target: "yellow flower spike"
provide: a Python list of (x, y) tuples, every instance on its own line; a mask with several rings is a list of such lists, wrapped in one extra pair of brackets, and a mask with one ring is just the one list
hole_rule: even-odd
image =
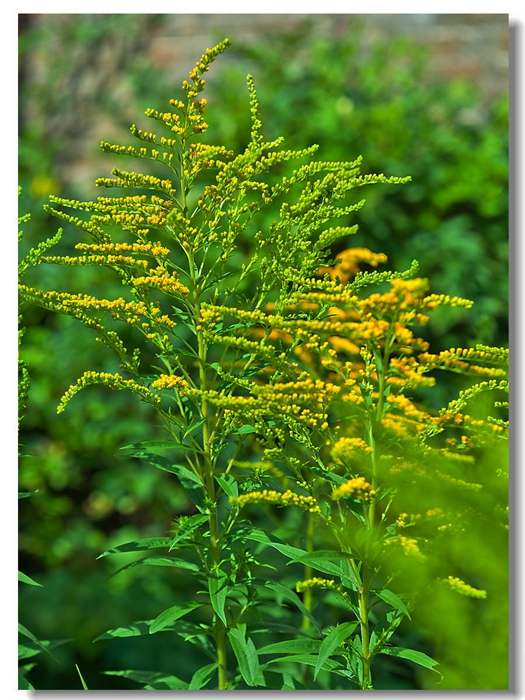
[(307, 512), (314, 513), (321, 513), (320, 509), (315, 498), (311, 496), (298, 495), (289, 490), (282, 492), (263, 489), (265, 490), (252, 492), (240, 495), (236, 498), (231, 497), (230, 502), (241, 507), (249, 503), (266, 503), (284, 507), (285, 506), (294, 505), (299, 507)]
[(474, 598), (483, 599), (487, 597), (487, 590), (477, 589), (467, 584), (459, 578), (450, 575), (445, 579), (439, 579), (440, 582), (459, 594)]
[(313, 577), (296, 583), (296, 591), (300, 593), (313, 588), (324, 590), (334, 590), (339, 591), (341, 590), (341, 586), (335, 583), (335, 581), (331, 579), (326, 579), (319, 577)]
[(82, 389), (90, 385), (97, 384), (105, 385), (114, 390), (121, 390), (125, 389), (130, 390), (139, 396), (140, 400), (153, 404), (158, 404), (158, 398), (153, 395), (148, 388), (132, 379), (126, 379), (117, 373), (113, 374), (101, 372), (90, 371), (86, 371), (77, 381), (74, 385), (71, 385), (62, 397), (57, 408), (57, 413), (63, 412), (66, 406), (76, 393)]

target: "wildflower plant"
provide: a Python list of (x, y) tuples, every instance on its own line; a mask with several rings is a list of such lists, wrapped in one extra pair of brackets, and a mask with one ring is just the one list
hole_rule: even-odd
[[(403, 272), (378, 270), (386, 256), (364, 248), (342, 249), (358, 227), (352, 219), (365, 203), (353, 190), (379, 184), (402, 185), (411, 179), (361, 173), (361, 157), (349, 163), (315, 160), (316, 145), (295, 152), (282, 148), (282, 139), (264, 139), (253, 79), (248, 77), (251, 130), (249, 144), (239, 153), (201, 141), (206, 130), (203, 74), (230, 43), (226, 40), (205, 52), (182, 85), (183, 99), (171, 99), (169, 111), (145, 110), (165, 135), (130, 127), (139, 145), (100, 144), (104, 152), (152, 162), (153, 175), (118, 168), (95, 184), (118, 194), (86, 202), (52, 196), (46, 210), (84, 234), (73, 255), (51, 256), (40, 250), (35, 263), (104, 267), (123, 281), (123, 297), (108, 300), (91, 294), (48, 291), (20, 284), (22, 299), (80, 320), (119, 358), (120, 372), (88, 370), (65, 391), (57, 410), (63, 412), (77, 392), (93, 384), (132, 392), (156, 414), (167, 439), (129, 445), (123, 451), (177, 477), (195, 508), (194, 515), (174, 514), (173, 532), (120, 545), (102, 553), (102, 557), (128, 552), (148, 552), (132, 565), (173, 567), (196, 581), (194, 599), (100, 635), (99, 640), (170, 631), (173, 645), (192, 642), (205, 662), (190, 678), (176, 664), (168, 673), (129, 669), (110, 672), (141, 682), (146, 689), (257, 688), (373, 688), (372, 663), (379, 654), (397, 656), (436, 671), (437, 661), (420, 651), (393, 645), (392, 638), (417, 601), (417, 593), (402, 588), (407, 561), (416, 569), (432, 561), (432, 584), (477, 599), (487, 594), (461, 578), (437, 556), (438, 542), (461, 527), (461, 512), (448, 512), (443, 494), (452, 488), (470, 494), (473, 509), (480, 485), (475, 478), (475, 449), (505, 439), (506, 350), (478, 345), (433, 353), (414, 329), (425, 325), (436, 307), (471, 307), (471, 301), (430, 292), (427, 279), (417, 277), (417, 262)], [(475, 381), (441, 410), (429, 411), (417, 392), (435, 385), (437, 369), (474, 377)], [(283, 513), (293, 508), (301, 529), (286, 542), (265, 526), (260, 511)], [(273, 550), (304, 572), (294, 588), (270, 577), (267, 554)], [(492, 418), (469, 412), (469, 406), (485, 392), (495, 392), (500, 402)], [(324, 613), (336, 596), (345, 618), (333, 627)], [(289, 620), (274, 621), (268, 601), (289, 604)], [(257, 217), (263, 209), (273, 213), (273, 223), (259, 230)], [(422, 511), (406, 495), (423, 488)], [(124, 323), (133, 329), (126, 346), (119, 331)], [(259, 639), (277, 633), (280, 641), (260, 644)]]

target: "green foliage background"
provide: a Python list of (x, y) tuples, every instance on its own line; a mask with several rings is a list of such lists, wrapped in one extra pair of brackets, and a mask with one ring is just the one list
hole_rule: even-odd
[[(209, 74), (209, 140), (240, 150), (249, 135), (249, 116), (245, 74), (253, 73), (260, 100), (264, 132), (270, 139), (283, 134), (290, 149), (320, 143), (319, 156), (326, 160), (364, 156), (364, 171), (412, 177), (414, 182), (401, 188), (368, 188), (359, 231), (348, 244), (386, 253), (393, 268), (406, 269), (414, 257), (421, 263), (420, 274), (432, 280), (432, 291), (474, 299), (473, 311), (447, 309), (426, 332), (434, 350), (481, 343), (507, 345), (507, 95), (487, 103), (473, 83), (440, 81), (429, 72), (427, 51), (401, 36), (387, 43), (365, 37), (356, 18), (355, 30), (342, 37), (319, 37), (311, 21), (293, 32), (249, 41), (231, 34), (233, 47), (216, 73)], [(95, 558), (110, 546), (139, 537), (164, 535), (176, 514), (191, 512), (185, 496), (167, 475), (115, 453), (122, 445), (160, 437), (148, 411), (124, 392), (106, 393), (102, 387), (81, 392), (67, 412), (57, 418), (55, 409), (62, 392), (86, 369), (116, 371), (111, 354), (94, 343), (89, 331), (69, 318), (55, 317), (38, 308), (22, 308), (27, 332), (22, 349), (33, 382), (21, 435), (23, 457), (20, 466), (20, 489), (40, 493), (20, 502), (20, 568), (44, 586), (20, 588), (20, 619), (41, 639), (71, 639), (54, 651), (59, 663), (44, 657), (30, 675), (36, 689), (81, 688), (74, 664), (78, 664), (89, 688), (136, 687), (132, 681), (99, 676), (102, 670), (123, 667), (170, 669), (174, 657), (161, 635), (93, 644), (92, 640), (104, 630), (134, 619), (147, 619), (183, 597), (185, 582), (160, 569), (154, 576), (135, 570), (108, 580), (115, 563)], [(21, 213), (32, 212), (24, 240), (28, 247), (53, 234), (58, 225), (40, 209), (49, 193), (89, 199), (94, 190), (78, 191), (63, 176), (92, 119), (110, 128), (99, 137), (120, 138), (148, 105), (161, 110), (179, 88), (169, 69), (154, 68), (147, 58), (147, 33), (164, 20), (158, 15), (58, 15), (56, 22), (31, 22), (20, 38), (20, 157)], [(77, 291), (96, 288), (109, 297), (121, 295), (119, 286), (96, 270), (41, 266), (34, 272), (44, 288)], [(376, 687), (394, 689), (429, 687), (427, 675), (418, 676), (413, 667), (387, 658), (377, 672)], [(480, 666), (481, 682), (492, 688), (501, 682), (504, 648), (499, 662)], [(101, 164), (94, 175), (108, 175), (113, 164), (109, 156), (96, 156), (97, 140), (91, 140), (90, 164)], [(189, 644), (176, 654), (178, 663), (193, 671), (197, 666)], [(24, 73), (37, 52), (46, 67), (39, 78)], [(451, 649), (453, 687), (472, 687), (455, 663)], [(430, 642), (409, 630), (406, 644), (431, 652)], [(442, 385), (433, 400), (444, 404), (458, 387)], [(109, 45), (120, 46), (109, 69), (101, 58)], [(71, 250), (76, 240), (66, 229), (59, 252)], [(422, 629), (441, 625), (442, 616), (422, 618)], [(296, 582), (289, 566), (280, 580)], [(294, 528), (293, 514), (280, 527)], [(465, 653), (465, 640), (458, 642), (457, 654)], [(458, 615), (473, 615), (466, 603)], [(195, 57), (205, 49), (195, 40)], [(182, 76), (192, 65), (177, 66)]]

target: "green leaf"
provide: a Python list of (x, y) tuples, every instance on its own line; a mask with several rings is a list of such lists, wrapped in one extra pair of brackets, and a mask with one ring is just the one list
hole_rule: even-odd
[(259, 530), (250, 526), (238, 526), (232, 536), (232, 540), (236, 539), (240, 539), (243, 541), (247, 540), (270, 545), (272, 542), (268, 535), (262, 530)]
[(197, 670), (194, 674), (190, 682), (188, 689), (191, 690), (200, 690), (209, 682), (212, 677), (214, 672), (218, 667), (218, 663), (214, 663), (203, 667)]
[(34, 688), (24, 676), (20, 673), (18, 673), (18, 690), (35, 690)]
[(186, 429), (182, 437), (184, 438), (195, 430), (206, 422), (207, 418), (204, 418), (197, 421), (191, 423)]
[(209, 516), (205, 514), (197, 514), (192, 516), (181, 518), (179, 522), (179, 528), (175, 536), (171, 541), (170, 550), (174, 548), (177, 543), (189, 538), (189, 536), (205, 522), (208, 521)]
[(416, 650), (407, 649), (400, 647), (384, 647), (378, 652), (380, 653), (397, 657), (409, 660), (419, 665), (429, 669), (441, 675), (435, 668), (439, 663), (424, 653)]
[(155, 538), (147, 538), (138, 540), (117, 546), (100, 554), (97, 558), (98, 559), (111, 554), (140, 551), (157, 548), (162, 548), (164, 547), (169, 548), (172, 543), (172, 538), (168, 537), (159, 537)]
[[(28, 642), (18, 645), (18, 659), (21, 660), (33, 657), (39, 654), (43, 650), (49, 653), (50, 649), (70, 641), (70, 639), (65, 639), (61, 640), (46, 640), (34, 642)], [(55, 660), (55, 657), (51, 654)]]
[(256, 432), (256, 428), (253, 426), (246, 424), (245, 424), (230, 433), (232, 435), (240, 435), (254, 433)]
[(238, 624), (237, 627), (228, 631), (228, 635), (233, 650), (238, 662), (241, 674), (246, 684), (252, 687), (257, 684), (257, 678), (260, 669), (257, 651), (251, 639), (245, 639), (246, 629), (246, 624)]
[(119, 449), (124, 452), (129, 456), (140, 457), (146, 459), (146, 455), (153, 455), (156, 454), (149, 449), (151, 448), (161, 450), (165, 449), (198, 452), (202, 451), (188, 444), (174, 440), (167, 440), (165, 441), (147, 441), (140, 443), (125, 446)]
[(37, 490), (29, 492), (18, 492), (18, 499), (26, 498), (36, 494), (39, 492), (38, 488)]
[[(276, 658), (270, 660), (263, 665), (263, 669), (272, 664), (283, 662), (292, 663), (298, 663), (302, 665), (317, 666), (317, 655), (302, 655), (293, 655)], [(330, 659), (326, 659), (322, 668), (336, 674), (348, 677), (348, 672), (341, 664)]]
[(316, 653), (319, 651), (321, 644), (321, 640), (306, 638), (307, 639), (287, 640), (270, 644), (263, 647), (258, 650), (258, 654), (275, 654), (273, 653), (283, 654), (287, 653), (292, 654), (302, 654), (312, 652)]
[(104, 671), (104, 674), (122, 677), (135, 681), (139, 683), (146, 684), (143, 689), (153, 689), (184, 690), (188, 689), (188, 684), (177, 677), (159, 672), (127, 670), (120, 670), (118, 671)]
[(236, 481), (234, 477), (230, 474), (220, 474), (215, 477), (227, 496), (235, 498), (239, 497), (238, 496), (238, 486)]
[(314, 681), (315, 681), (319, 672), (322, 668), (325, 662), (329, 657), (354, 631), (359, 624), (356, 622), (347, 622), (336, 626), (327, 636), (323, 641), (320, 648), (317, 662), (314, 673)]
[(357, 580), (356, 574), (351, 568), (348, 556), (341, 561), (342, 577), (341, 581), (344, 586), (350, 589), (354, 590), (358, 590), (361, 584), (361, 582)]
[(251, 539), (262, 542), (276, 549), (281, 553), (289, 558), (291, 563), (299, 563), (310, 566), (321, 572), (341, 577), (343, 573), (341, 566), (341, 562), (350, 555), (344, 553), (331, 550), (323, 550), (315, 552), (309, 552), (283, 543), (271, 541), (266, 534), (262, 533), (260, 539), (258, 535), (246, 536), (246, 539)]
[(398, 610), (407, 616), (411, 621), (411, 617), (407, 607), (401, 598), (391, 591), (387, 589), (383, 589), (381, 590), (374, 590), (375, 595), (388, 604), (394, 608)]
[(89, 690), (89, 689), (85, 682), (78, 666), (78, 665), (75, 664), (75, 666), (79, 676), (84, 690)]
[(18, 572), (18, 581), (28, 584), (36, 586), (43, 587), (42, 584), (38, 583), (28, 576), (23, 573), (19, 571)]
[(309, 619), (319, 632), (321, 631), (316, 621), (308, 609), (303, 604), (299, 597), (294, 592), (278, 582), (270, 581), (265, 581), (262, 586), (263, 590), (269, 589), (279, 593), (292, 602), (302, 613), (305, 616)]
[(193, 563), (177, 558), (165, 556), (159, 556), (157, 557), (146, 557), (130, 563), (114, 572), (111, 576), (115, 576), (125, 570), (137, 566), (145, 565), (148, 566), (156, 566), (173, 567), (187, 570), (195, 572), (200, 572), (200, 567)]
[(173, 440), (148, 440), (133, 444), (124, 446), (119, 449), (119, 451), (149, 451), (150, 448), (161, 449), (173, 449)]
[(193, 610), (203, 605), (202, 603), (194, 602), (190, 602), (182, 605), (173, 606), (163, 611), (151, 624), (149, 629), (149, 633), (152, 634), (161, 630), (178, 619), (184, 616)]
[(183, 465), (178, 464), (164, 458), (155, 459), (153, 455), (151, 455), (146, 459), (152, 465), (169, 472), (177, 475), (183, 486), (191, 489), (197, 487), (202, 490), (202, 482), (192, 471)]
[(295, 690), (296, 688), (293, 679), (291, 675), (287, 673), (283, 673), (282, 675), (283, 681), (282, 690)]
[(144, 636), (149, 634), (150, 625), (154, 620), (148, 620), (146, 621), (138, 621), (127, 627), (120, 627), (109, 630), (100, 635), (93, 640), (95, 642), (106, 639), (131, 637), (136, 636)]
[[(56, 657), (49, 651), (48, 647), (51, 644), (44, 642), (42, 642), (36, 638), (36, 636), (31, 632), (26, 627), (19, 623), (18, 626), (18, 632), (23, 635), (30, 639), (39, 649), (38, 654), (40, 650), (49, 654), (56, 662)], [(18, 656), (22, 659), (23, 657)]]
[(342, 573), (341, 563), (342, 559), (345, 555), (338, 552), (320, 550), (320, 551), (309, 553), (299, 559), (300, 563), (307, 565), (321, 572), (335, 575), (341, 577)]
[(221, 570), (212, 571), (208, 580), (210, 599), (212, 607), (215, 612), (225, 625), (227, 625), (227, 621), (224, 610), (226, 597), (228, 592), (227, 582), (228, 578), (227, 574)]

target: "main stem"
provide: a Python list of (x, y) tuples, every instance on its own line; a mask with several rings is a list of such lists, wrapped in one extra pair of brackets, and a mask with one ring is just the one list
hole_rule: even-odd
[[(362, 683), (362, 689), (373, 689), (370, 670), (372, 659), (370, 652), (370, 636), (368, 607), (369, 603), (371, 568), (363, 559), (362, 566), (362, 587), (359, 592), (359, 606), (363, 664)], [(389, 336), (385, 341), (385, 346), (382, 358), (377, 360), (378, 380), (378, 391), (379, 395), (375, 415), (370, 417), (370, 433), (372, 440), (372, 489), (377, 490), (378, 462), (377, 446), (374, 435), (374, 427), (379, 424), (382, 418), (385, 394), (386, 380), (386, 369), (389, 358), (391, 340)], [(377, 496), (374, 496), (369, 506), (366, 514), (367, 520), (367, 528), (372, 531), (375, 526), (376, 514), (376, 502)]]
[[(219, 569), (220, 565), (221, 549), (218, 515), (213, 470), (213, 452), (210, 425), (210, 418), (208, 402), (203, 396), (201, 403), (201, 415), (204, 420), (202, 433), (203, 443), (204, 472), (206, 493), (208, 501), (209, 524), (210, 530), (210, 550), (213, 569)], [(219, 690), (224, 690), (228, 688), (227, 671), (226, 638), (226, 629), (222, 620), (216, 614), (214, 627), (217, 653), (219, 684)], [(197, 330), (199, 369), (199, 374), (201, 390), (206, 391), (206, 358), (207, 350), (206, 343), (201, 332)], [(196, 304), (198, 313), (200, 305)]]

